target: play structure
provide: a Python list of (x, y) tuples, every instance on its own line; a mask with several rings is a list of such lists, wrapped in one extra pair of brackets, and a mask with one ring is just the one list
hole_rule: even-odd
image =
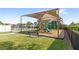
[[(55, 9), (44, 11), (39, 12), (25, 15), (22, 15), (20, 18), (20, 22), (22, 25), (22, 17), (29, 16), (27, 17), (32, 17), (38, 19), (38, 25), (37, 29), (34, 30), (36, 31), (32, 30), (34, 31), (31, 30), (30, 32), (37, 32), (38, 36), (45, 36), (50, 37), (63, 38), (63, 30), (62, 29), (63, 25), (62, 27), (63, 22), (61, 17), (59, 15), (59, 9), (57, 9), (59, 8)], [(21, 26), (21, 30), (22, 32), (22, 28)]]

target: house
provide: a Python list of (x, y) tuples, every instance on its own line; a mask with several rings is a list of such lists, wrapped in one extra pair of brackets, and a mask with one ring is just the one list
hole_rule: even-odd
[(0, 25), (0, 32), (11, 32), (11, 25)]

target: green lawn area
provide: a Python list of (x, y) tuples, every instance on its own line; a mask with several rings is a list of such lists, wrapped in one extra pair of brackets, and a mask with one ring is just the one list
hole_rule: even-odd
[(27, 36), (24, 34), (12, 34), (10, 35), (0, 36), (0, 50), (63, 50), (67, 49), (67, 46), (65, 44), (63, 40), (56, 39), (52, 38), (42, 37), (31, 37)]

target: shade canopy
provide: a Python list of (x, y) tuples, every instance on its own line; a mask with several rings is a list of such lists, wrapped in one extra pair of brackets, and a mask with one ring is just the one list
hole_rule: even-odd
[(34, 17), (32, 18), (41, 19), (39, 18), (43, 17), (44, 14), (49, 14), (55, 17), (59, 18), (59, 9), (58, 8), (54, 9), (45, 11), (38, 12), (30, 14), (22, 15), (23, 16)]

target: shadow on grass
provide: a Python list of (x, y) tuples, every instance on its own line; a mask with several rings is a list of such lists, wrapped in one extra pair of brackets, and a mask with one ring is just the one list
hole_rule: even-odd
[(29, 44), (26, 45), (20, 44), (14, 47), (14, 50), (40, 50), (41, 46), (40, 48), (40, 45), (33, 43)]
[(66, 45), (63, 40), (56, 39), (56, 40), (52, 42), (52, 43), (48, 48), (48, 50), (66, 50), (67, 49)]
[[(0, 42), (0, 50), (41, 50), (43, 48), (41, 44), (37, 43), (33, 43), (31, 42), (24, 44), (20, 43), (22, 44), (19, 44), (15, 45), (15, 42), (9, 41), (3, 41), (5, 42)], [(56, 40), (52, 42), (52, 43), (48, 48), (48, 50), (66, 50), (66, 46), (63, 40), (56, 39)]]
[(0, 50), (12, 50), (13, 45), (14, 43), (10, 41), (6, 41), (4, 42), (0, 42)]
[(15, 45), (14, 42), (10, 41), (3, 41), (5, 42), (0, 42), (0, 50), (40, 50), (41, 48), (42, 47), (38, 44), (34, 43), (22, 44), (18, 44), (17, 46), (13, 46)]

